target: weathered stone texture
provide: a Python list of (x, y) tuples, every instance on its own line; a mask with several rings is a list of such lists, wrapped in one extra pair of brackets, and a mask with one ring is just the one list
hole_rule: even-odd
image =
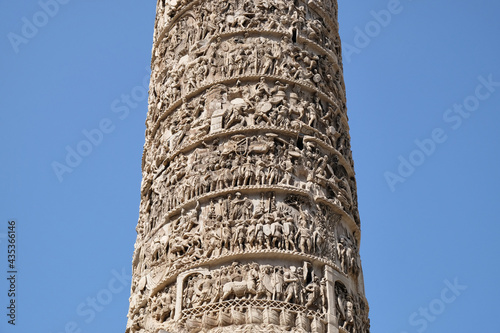
[(133, 261), (133, 276), (127, 332), (177, 333), (204, 332), (260, 332), (369, 333), (368, 305), (365, 297), (359, 251), (360, 235), (356, 188), (350, 143), (337, 21), (337, 5), (335, 1), (234, 0), (194, 1), (158, 1), (153, 51), (149, 106), (143, 164), (143, 177), (138, 235)]

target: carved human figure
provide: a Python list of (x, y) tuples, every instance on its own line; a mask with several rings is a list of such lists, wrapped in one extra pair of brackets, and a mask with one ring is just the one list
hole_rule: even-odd
[(245, 203), (244, 199), (241, 198), (241, 194), (242, 193), (238, 192), (235, 194), (235, 198), (231, 201), (231, 214), (230, 216), (232, 220), (238, 220), (242, 218), (243, 214), (243, 204)]
[(350, 296), (347, 296), (345, 306), (345, 322), (344, 320), (343, 328), (349, 332), (354, 333), (355, 333), (355, 322), (354, 305)]
[(255, 184), (258, 185), (264, 185), (265, 183), (266, 176), (264, 171), (265, 169), (265, 163), (261, 160), (263, 159), (259, 159), (256, 163), (255, 168)]
[(320, 223), (315, 223), (313, 227), (314, 231), (312, 237), (313, 243), (313, 247), (315, 251), (319, 256), (323, 255), (325, 250), (326, 240), (325, 230)]
[(337, 244), (337, 251), (340, 263), (341, 269), (343, 272), (347, 272), (347, 266), (346, 253), (346, 243), (345, 238), (341, 238), (341, 239)]
[(274, 248), (278, 249), (282, 248), (283, 234), (283, 227), (281, 223), (282, 223), (283, 216), (278, 216), (271, 224), (271, 247)]
[(252, 185), (254, 181), (255, 177), (254, 170), (254, 166), (252, 163), (251, 158), (252, 157), (248, 156), (244, 165), (244, 176), (243, 185)]
[(321, 306), (323, 313), (327, 313), (328, 311), (328, 298), (327, 285), (327, 281), (326, 277), (323, 277), (320, 282), (320, 292), (321, 302)]
[(210, 274), (201, 278), (201, 283), (198, 284), (198, 288), (195, 288), (195, 292), (198, 297), (196, 298), (198, 299), (197, 304), (200, 305), (206, 304), (211, 301), (211, 296), (212, 286), (214, 282), (211, 275)]
[(320, 289), (319, 278), (315, 276), (311, 282), (306, 286), (305, 290), (307, 293), (307, 302), (305, 306), (308, 308), (315, 306), (315, 302), (319, 299), (320, 293)]
[(266, 83), (265, 78), (266, 77), (261, 77), (259, 81), (259, 82), (255, 88), (255, 97), (257, 97), (260, 99), (258, 100), (264, 99), (270, 96), (270, 89), (268, 84)]
[(273, 54), (273, 50), (269, 47), (265, 47), (265, 48), (262, 53), (262, 57), (261, 63), (262, 61), (261, 68), (261, 73), (259, 74), (267, 75), (265, 74), (272, 75), (274, 72), (274, 65), (276, 58), (278, 57)]
[(169, 290), (168, 292), (164, 292), (161, 297), (160, 300), (161, 304), (161, 308), (162, 310), (159, 317), (159, 322), (163, 322), (169, 319), (173, 319), (175, 315), (175, 303), (174, 301), (175, 299), (172, 294), (172, 291)]
[(252, 263), (247, 273), (246, 279), (248, 287), (249, 293), (256, 295), (257, 293), (257, 285), (259, 278), (259, 265), (256, 263)]
[(295, 251), (296, 250), (295, 243), (294, 239), (296, 234), (296, 230), (295, 223), (293, 217), (290, 216), (285, 219), (285, 221), (283, 225), (283, 238), (284, 248), (287, 250)]
[(351, 245), (352, 244), (350, 244), (346, 242), (347, 244), (345, 248), (345, 257), (344, 261), (345, 261), (344, 265), (346, 270), (348, 271), (352, 271), (354, 267), (355, 262), (354, 261), (353, 249)]
[(279, 175), (279, 171), (275, 164), (271, 164), (267, 169), (268, 169), (267, 177), (267, 184), (269, 185), (273, 185), (278, 183)]
[(257, 220), (255, 226), (255, 231), (256, 245), (258, 249), (263, 249), (264, 247), (265, 242), (264, 225), (264, 216), (263, 216)]
[(299, 279), (296, 274), (294, 270), (289, 270), (284, 273), (284, 283), (287, 285), (285, 293), (285, 302), (289, 303), (290, 302), (296, 302), (296, 304), (300, 297), (299, 296), (300, 292), (299, 291)]
[(183, 308), (191, 308), (193, 303), (194, 300), (195, 302), (194, 296), (195, 292), (194, 291), (194, 279), (190, 278), (187, 283), (186, 287), (183, 292), (183, 299), (182, 297), (183, 303)]
[(241, 210), (241, 216), (243, 220), (247, 220), (251, 218), (253, 211), (253, 205), (252, 201), (247, 197), (249, 196), (245, 196), (241, 204), (242, 205)]
[(247, 246), (251, 249), (255, 248), (256, 244), (257, 234), (257, 220), (256, 218), (252, 218), (249, 223), (246, 233), (246, 240)]
[(222, 250), (231, 251), (233, 250), (232, 237), (232, 229), (228, 221), (222, 221), (222, 216), (218, 216), (218, 224), (221, 225), (221, 246)]
[(273, 237), (272, 228), (272, 224), (274, 220), (274, 217), (270, 214), (266, 214), (264, 218), (264, 220), (263, 230), (265, 241), (265, 245), (267, 249), (271, 249), (271, 241)]
[(237, 244), (238, 248), (240, 251), (244, 251), (246, 238), (247, 236), (247, 229), (245, 223), (246, 222), (242, 222), (237, 225), (235, 232), (234, 239), (234, 243)]
[(304, 224), (306, 223), (302, 223), (298, 228), (298, 231), (296, 237), (296, 241), (298, 238), (298, 246), (300, 250), (304, 253), (309, 253), (311, 249), (311, 240), (312, 242), (311, 235), (311, 230)]
[(212, 282), (210, 296), (210, 303), (215, 303), (219, 301), (223, 293), (220, 275), (220, 271), (216, 271), (218, 270), (212, 272), (213, 281)]
[(284, 271), (283, 267), (275, 267), (274, 278), (274, 283), (273, 300), (282, 300), (284, 292)]
[(257, 293), (256, 297), (261, 298), (263, 297), (269, 300), (271, 300), (273, 295), (272, 275), (271, 266), (266, 265), (261, 267), (259, 275), (259, 283), (257, 289)]
[(134, 318), (134, 323), (132, 327), (131, 326), (131, 331), (135, 333), (135, 332), (139, 332), (143, 329), (144, 329), (145, 309), (144, 307), (143, 307), (139, 309), (139, 311)]
[(225, 200), (221, 199), (220, 201), (220, 205), (222, 213), (223, 218), (227, 220), (231, 218), (231, 207), (232, 197), (230, 193)]
[(204, 256), (207, 257), (211, 257), (214, 253), (218, 253), (220, 249), (221, 239), (219, 235), (217, 233), (214, 227), (208, 227), (205, 234), (205, 238), (203, 242), (203, 243), (205, 247)]

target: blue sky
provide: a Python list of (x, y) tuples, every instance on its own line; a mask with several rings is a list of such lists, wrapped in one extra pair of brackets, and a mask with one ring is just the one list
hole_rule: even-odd
[[(500, 229), (497, 216), (500, 160), (498, 155), (500, 88), (499, 3), (484, 0), (468, 1), (393, 0), (341, 1), (339, 15), (344, 54), (344, 68), (362, 228), (362, 256), (366, 290), (371, 309), (372, 331), (387, 333), (497, 331), (495, 320), (500, 296), (497, 240)], [(52, 15), (42, 15), (44, 8), (35, 0), (0, 3), (1, 97), (0, 230), (0, 289), (0, 332), (124, 332), (128, 306), (130, 270), (139, 207), (141, 174), (140, 168), (147, 107), (144, 84), (148, 79), (156, 2), (67, 0), (57, 7), (45, 7)], [(18, 240), (18, 269), (17, 326), (7, 325), (6, 240), (8, 219), (17, 220)], [(85, 152), (78, 159), (72, 151)], [(39, 25), (30, 30), (27, 22)]]

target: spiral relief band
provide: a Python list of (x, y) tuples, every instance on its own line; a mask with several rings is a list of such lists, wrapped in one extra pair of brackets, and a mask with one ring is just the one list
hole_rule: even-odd
[(197, 1), (181, 0), (158, 0), (154, 39), (148, 115), (146, 121), (146, 139), (142, 163), (141, 202), (133, 264), (133, 273), (127, 333), (255, 332), (368, 333), (370, 329), (359, 250), (361, 237), (356, 184), (350, 143), (336, 1), (232, 0)]

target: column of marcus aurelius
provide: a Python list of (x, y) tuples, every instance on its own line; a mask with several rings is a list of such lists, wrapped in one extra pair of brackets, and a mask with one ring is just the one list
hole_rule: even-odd
[(133, 264), (133, 276), (127, 332), (178, 333), (268, 332), (369, 333), (368, 310), (359, 255), (360, 230), (355, 179), (351, 155), (337, 18), (336, 0), (249, 0), (171, 1), (159, 0), (157, 7), (152, 63), (152, 73), (143, 166), (142, 196)]

